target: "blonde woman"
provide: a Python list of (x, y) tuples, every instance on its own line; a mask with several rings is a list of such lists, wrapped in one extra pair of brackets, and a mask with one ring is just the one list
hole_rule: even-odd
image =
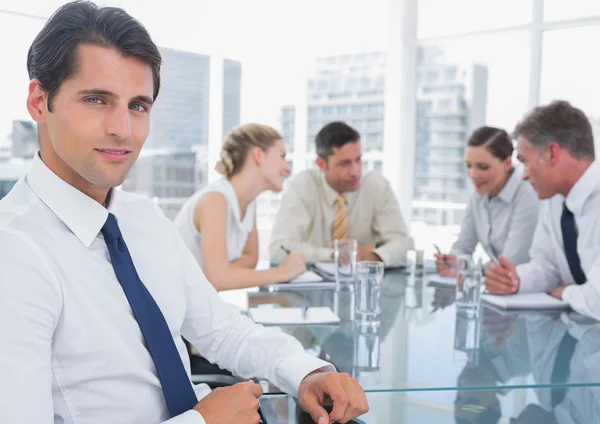
[(255, 270), (258, 259), (258, 236), (256, 224), (256, 197), (265, 190), (281, 191), (284, 179), (292, 172), (285, 160), (286, 152), (280, 134), (274, 129), (265, 125), (251, 123), (235, 127), (226, 137), (216, 169), (223, 177), (191, 197), (184, 205), (174, 222), (188, 247), (204, 271), (205, 275), (218, 291), (230, 290), (289, 281), (306, 271), (306, 262), (303, 254), (291, 253), (278, 268), (260, 271)]

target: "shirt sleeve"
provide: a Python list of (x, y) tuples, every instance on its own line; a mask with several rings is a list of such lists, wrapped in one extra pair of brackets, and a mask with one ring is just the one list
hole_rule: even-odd
[(406, 264), (406, 251), (414, 247), (414, 242), (410, 235), (400, 209), (398, 202), (388, 181), (382, 178), (383, 182), (379, 186), (385, 187), (376, 198), (377, 205), (372, 223), (372, 227), (377, 247), (374, 251), (388, 267), (394, 267)]
[(306, 375), (316, 370), (335, 370), (330, 364), (305, 353), (300, 343), (292, 337), (254, 323), (247, 317), (241, 314), (238, 308), (222, 300), (205, 276), (177, 233), (174, 233), (183, 274), (187, 308), (181, 334), (193, 344), (207, 360), (243, 378), (257, 378), (266, 379), (289, 395), (297, 396), (300, 384)]
[(3, 326), (0, 335), (0, 423), (21, 423), (54, 424), (52, 385), (51, 353), (53, 336), (62, 307), (62, 297), (56, 276), (44, 253), (26, 236), (8, 229), (0, 231), (0, 322)]
[(567, 302), (577, 312), (600, 321), (600, 258), (598, 258), (590, 270), (587, 282), (581, 285), (573, 284), (566, 287), (563, 291), (563, 300)]
[(476, 207), (474, 197), (472, 197), (467, 206), (466, 213), (461, 225), (459, 235), (457, 240), (453, 245), (451, 249), (451, 254), (471, 254), (474, 252), (479, 240), (476, 230), (476, 225), (474, 217), (473, 208)]
[(532, 244), (529, 255), (531, 260), (516, 267), (520, 282), (519, 292), (523, 293), (532, 292), (548, 292), (560, 283), (560, 275), (556, 263), (556, 256), (552, 246), (551, 233), (552, 219), (550, 203), (545, 202), (541, 208), (540, 218), (534, 234)]
[(287, 255), (282, 246), (290, 251), (298, 252), (303, 254), (308, 262), (327, 261), (332, 260), (333, 248), (317, 246), (310, 243), (303, 241), (307, 233), (311, 228), (313, 224), (313, 215), (306, 204), (299, 195), (298, 190), (303, 189), (291, 181), (282, 196), (279, 210), (276, 215), (274, 220), (271, 237), (271, 242), (269, 248), (270, 261), (274, 264), (281, 264)]
[(515, 208), (511, 220), (506, 240), (502, 254), (510, 261), (516, 265), (524, 263), (529, 260), (529, 253), (534, 235), (535, 229), (535, 223), (537, 222), (539, 214), (539, 201), (533, 190), (522, 190), (515, 200)]

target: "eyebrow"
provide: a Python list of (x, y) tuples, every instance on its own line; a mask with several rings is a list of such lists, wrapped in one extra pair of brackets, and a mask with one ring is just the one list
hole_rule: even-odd
[[(82, 95), (95, 95), (109, 97), (117, 99), (120, 97), (112, 92), (102, 89), (86, 89), (84, 90), (80, 90), (78, 93)], [(144, 95), (138, 95), (131, 98), (131, 101), (135, 101), (145, 103), (149, 105), (153, 105), (153, 99), (148, 96)]]

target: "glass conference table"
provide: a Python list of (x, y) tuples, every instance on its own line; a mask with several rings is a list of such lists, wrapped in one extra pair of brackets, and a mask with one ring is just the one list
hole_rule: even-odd
[[(573, 387), (568, 389), (561, 403), (553, 405), (551, 401), (553, 389), (547, 388), (506, 390), (498, 388), (494, 390), (463, 391), (457, 390), (405, 392), (368, 392), (367, 396), (370, 408), (369, 412), (353, 422), (360, 424), (496, 424), (502, 423), (519, 424), (593, 424), (599, 422), (600, 414), (599, 387)], [(267, 424), (313, 424), (312, 420), (298, 408), (295, 400), (289, 396), (277, 395), (261, 396), (261, 406)]]
[[(585, 399), (600, 401), (600, 323), (569, 311), (536, 312), (532, 311), (503, 312), (482, 304), (478, 318), (469, 318), (458, 312), (454, 304), (454, 288), (429, 286), (425, 279), (410, 280), (402, 270), (387, 271), (381, 294), (380, 326), (374, 330), (362, 329), (355, 324), (354, 293), (325, 290), (271, 291), (267, 287), (248, 295), (249, 306), (270, 303), (277, 303), (287, 306), (329, 306), (340, 316), (341, 322), (335, 325), (285, 326), (276, 328), (298, 339), (307, 352), (332, 362), (339, 371), (347, 372), (356, 378), (370, 395), (384, 404), (389, 401), (391, 408), (409, 409), (407, 402), (426, 403), (432, 399), (441, 402), (440, 410), (455, 412), (454, 403), (460, 391), (483, 392), (475, 396), (493, 404), (495, 397), (509, 393), (543, 393), (555, 399), (543, 399), (538, 395), (539, 403), (552, 405), (575, 393), (581, 402)], [(507, 414), (512, 417), (521, 412), (508, 409)], [(527, 398), (516, 403), (524, 408)], [(596, 420), (583, 422), (600, 422), (600, 414)], [(589, 408), (597, 410), (596, 403)], [(487, 422), (466, 420), (460, 422)]]

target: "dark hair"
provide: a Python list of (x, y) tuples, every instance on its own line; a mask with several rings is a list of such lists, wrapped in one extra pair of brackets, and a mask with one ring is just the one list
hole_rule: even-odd
[(512, 156), (514, 148), (511, 138), (507, 132), (498, 128), (486, 126), (477, 129), (473, 132), (468, 141), (468, 146), (473, 147), (484, 147), (495, 157), (503, 161), (507, 158)]
[(156, 100), (160, 86), (160, 68), (162, 60), (158, 49), (142, 24), (122, 9), (113, 7), (100, 7), (89, 1), (74, 1), (61, 7), (51, 16), (33, 42), (28, 52), (27, 67), (30, 79), (38, 79), (42, 89), (48, 93), (48, 108), (51, 112), (51, 102), (61, 84), (76, 72), (78, 64), (77, 57), (79, 44), (88, 44), (114, 48), (125, 57), (134, 57), (152, 66), (154, 86), (153, 96)]
[(326, 159), (331, 155), (334, 147), (339, 148), (350, 142), (356, 142), (360, 140), (360, 134), (356, 130), (345, 123), (337, 120), (326, 125), (317, 133), (315, 141), (316, 143), (316, 152), (319, 157)]
[(531, 111), (519, 122), (514, 131), (515, 138), (520, 136), (526, 139), (528, 143), (539, 151), (543, 151), (550, 142), (554, 141), (569, 152), (574, 158), (593, 161), (595, 157), (593, 134), (591, 124), (583, 111), (572, 106), (569, 102), (560, 100), (544, 106), (538, 106)]

